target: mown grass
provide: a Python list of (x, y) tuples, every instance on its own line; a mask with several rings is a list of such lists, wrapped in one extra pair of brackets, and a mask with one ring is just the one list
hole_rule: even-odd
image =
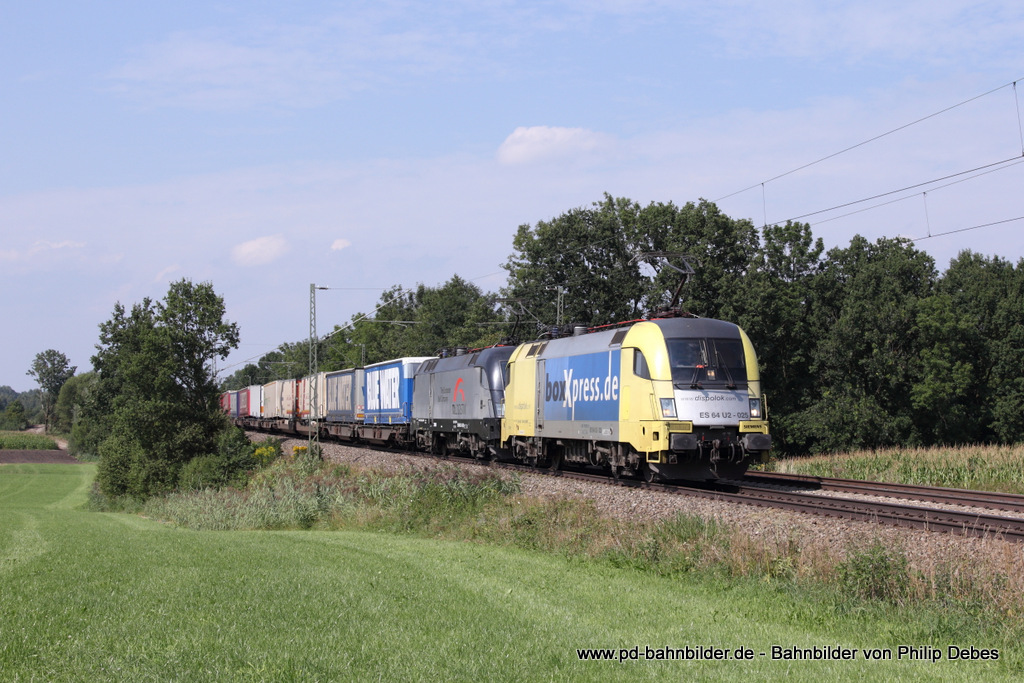
[[(562, 537), (581, 540), (571, 529), (593, 514), (586, 506), (538, 502), (445, 472), (436, 476), (406, 472), (404, 483), (383, 481), (363, 472), (328, 472), (346, 481), (367, 479), (346, 493), (346, 500), (377, 501), (364, 515), (369, 524), (396, 529), (420, 528), (419, 535), (319, 529), (356, 523), (351, 515), (327, 513), (305, 531), (199, 531), (163, 524), (134, 515), (84, 512), (93, 466), (0, 466), (0, 670), (5, 680), (681, 680), (1012, 680), (1024, 672), (1019, 634), (933, 610), (909, 610), (885, 599), (855, 600), (825, 586), (802, 587), (796, 582), (663, 566), (660, 547), (730, 537), (717, 526), (683, 520), (666, 523), (629, 562), (523, 549), (519, 546), (456, 542), (420, 537), (483, 517), (477, 529), (514, 528), (525, 546), (544, 547)], [(1001, 648), (999, 661), (772, 661), (771, 647), (877, 647), (895, 653), (899, 644)], [(632, 648), (751, 647), (753, 661), (581, 662), (575, 651), (581, 647)], [(542, 506), (551, 504), (560, 522), (549, 527)], [(284, 468), (266, 486), (284, 491)], [(424, 519), (419, 501), (437, 511)]]
[(48, 436), (20, 432), (6, 431), (0, 431), (0, 450), (58, 450), (58, 445), (54, 439)]
[(181, 493), (149, 501), (142, 511), (148, 516), (197, 529), (273, 529), (290, 528), (386, 532), (505, 546), (556, 554), (573, 560), (668, 577), (709, 576), (729, 580), (754, 580), (798, 591), (834, 591), (854, 609), (864, 601), (880, 602), (902, 610), (925, 610), (985, 632), (991, 625), (1002, 632), (1024, 634), (1024, 567), (1021, 549), (991, 539), (969, 548), (959, 546), (940, 556), (911, 557), (906, 548), (887, 546), (877, 539), (859, 539), (839, 548), (812, 542), (787, 532), (757, 536), (698, 517), (681, 515), (648, 521), (601, 516), (589, 500), (539, 499), (521, 495), (516, 482), (445, 466), (394, 473), (381, 473), (345, 466), (326, 466), (310, 472), (308, 466), (285, 458), (259, 474), (246, 489)]
[(774, 470), (778, 472), (901, 483), (1017, 493), (1024, 493), (1024, 444), (1009, 446), (961, 446), (926, 449), (903, 448), (787, 459), (774, 462)]

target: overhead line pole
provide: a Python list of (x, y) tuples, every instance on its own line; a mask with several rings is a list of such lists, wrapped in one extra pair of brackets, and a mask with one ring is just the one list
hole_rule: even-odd
[(319, 399), (318, 392), (319, 387), (318, 368), (318, 342), (316, 322), (316, 289), (329, 289), (325, 287), (318, 287), (312, 282), (310, 288), (310, 327), (309, 350), (309, 372), (312, 385), (309, 389), (310, 403), (309, 409), (307, 454), (311, 454), (315, 445), (318, 451), (320, 445), (318, 403)]

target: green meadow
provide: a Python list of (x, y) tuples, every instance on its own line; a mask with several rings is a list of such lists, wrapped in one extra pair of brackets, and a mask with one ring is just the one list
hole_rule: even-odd
[[(203, 531), (177, 527), (135, 515), (91, 512), (84, 509), (96, 468), (91, 465), (0, 465), (0, 678), (6, 681), (307, 680), (782, 680), (1012, 680), (1024, 673), (1017, 641), (948, 620), (933, 612), (912, 613), (889, 604), (846, 600), (826, 590), (805, 592), (791, 582), (685, 573), (666, 576), (570, 555), (505, 546), (348, 530)], [(772, 658), (773, 648), (818, 648), (821, 657), (838, 647), (856, 651), (852, 661), (796, 661)], [(999, 660), (948, 661), (948, 645), (999, 650)], [(614, 661), (581, 661), (578, 648), (608, 648)], [(914, 646), (917, 658), (897, 660), (900, 645)], [(868, 662), (863, 653), (871, 648), (894, 659)], [(691, 659), (644, 661), (658, 653), (686, 656)], [(724, 653), (728, 660), (695, 659)], [(753, 659), (735, 660), (737, 650)]]

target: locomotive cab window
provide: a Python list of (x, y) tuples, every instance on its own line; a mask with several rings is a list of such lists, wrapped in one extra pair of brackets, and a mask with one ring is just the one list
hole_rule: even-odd
[(709, 343), (712, 351), (712, 364), (723, 370), (732, 377), (723, 378), (727, 380), (731, 379), (735, 383), (746, 383), (746, 370), (744, 353), (741, 341), (737, 339), (710, 339)]
[(666, 341), (674, 383), (691, 386), (708, 384), (719, 385), (731, 388), (746, 386), (746, 370), (743, 350), (741, 341), (737, 339), (667, 339)]

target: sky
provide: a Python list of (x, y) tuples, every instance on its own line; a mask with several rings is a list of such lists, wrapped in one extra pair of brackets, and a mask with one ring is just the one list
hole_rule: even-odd
[(478, 0), (309, 2), (211, 0), (164, 3), (0, 0), (0, 383), (24, 392), (36, 385), (26, 373), (37, 352), (57, 348), (84, 372), (114, 305), (161, 299), (174, 280), (210, 281), (241, 331), (241, 347), (217, 367), (224, 376), (281, 344), (309, 337), (309, 284), (332, 288), (317, 294), (318, 332), (372, 310), (386, 287), (442, 284), (457, 275), (492, 293), (503, 287), (515, 230), (601, 200), (605, 193), (642, 203), (712, 200), (728, 215), (761, 224), (805, 220), (829, 248), (847, 246), (851, 237), (908, 237), (933, 257), (940, 272), (963, 248), (1016, 262), (1024, 257), (1024, 81), (1024, 3), (974, 0), (842, 1)]

